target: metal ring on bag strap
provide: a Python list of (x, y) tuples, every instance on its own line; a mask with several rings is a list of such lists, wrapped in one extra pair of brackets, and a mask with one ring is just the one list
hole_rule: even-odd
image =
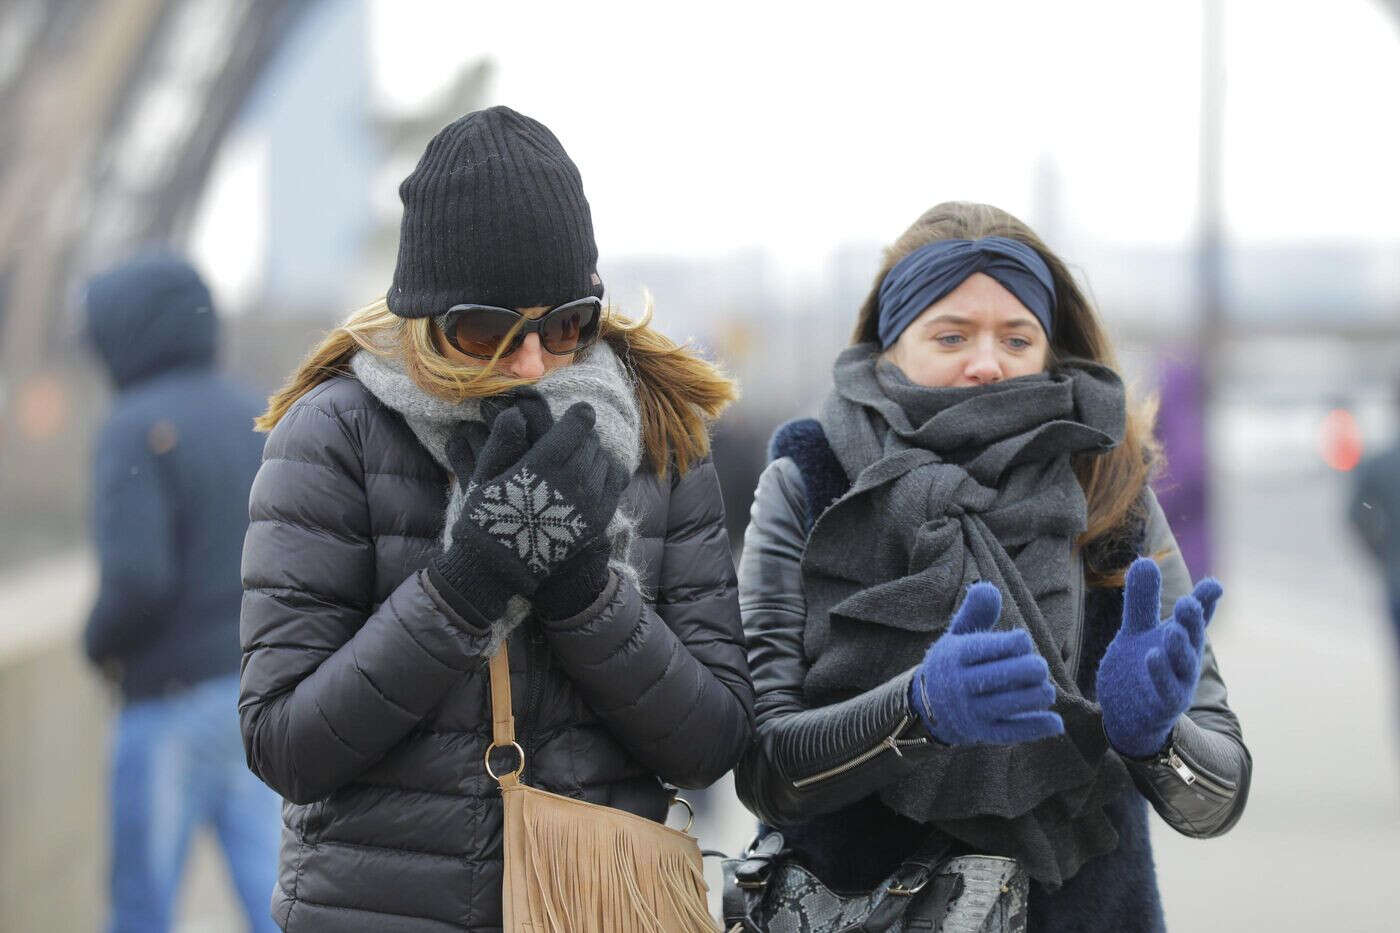
[(503, 775), (499, 775), (494, 772), (490, 763), (490, 757), (493, 751), (500, 747), (508, 747), (504, 744), (491, 743), (486, 750), (484, 757), (485, 770), (491, 778), (498, 781), (504, 776), (514, 776), (518, 778), (523, 772), (525, 765), (525, 757), (523, 749), (518, 742), (512, 741), (509, 745), (516, 749), (519, 759), (519, 764), (514, 770)]
[[(484, 754), (485, 770), (491, 778), (503, 784), (506, 779), (517, 782), (525, 767), (525, 757), (523, 749), (515, 740), (514, 721), (511, 705), (509, 658), (506, 644), (502, 643), (489, 662), (489, 684), (492, 712), (492, 740)], [(519, 757), (519, 764), (513, 771), (500, 775), (496, 774), (490, 765), (490, 757), (493, 751), (508, 745), (514, 747)]]
[(695, 815), (695, 811), (693, 807), (685, 798), (676, 795), (672, 797), (670, 807), (678, 804), (683, 805), (688, 812), (688, 817), (686, 825), (681, 831), (688, 834), (693, 824)]

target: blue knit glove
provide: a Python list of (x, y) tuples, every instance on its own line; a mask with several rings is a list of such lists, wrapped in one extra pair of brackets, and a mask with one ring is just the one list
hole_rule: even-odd
[(1036, 740), (1064, 733), (1062, 717), (1049, 709), (1057, 696), (1046, 662), (1037, 652), (1029, 634), (1025, 629), (991, 632), (1001, 613), (1001, 594), (992, 583), (973, 583), (944, 634), (931, 645), (910, 683), (911, 703), (931, 734), (946, 745), (964, 745), (978, 743), (1009, 744)]
[(1204, 648), (1204, 634), (1223, 589), (1214, 578), (1203, 578), (1190, 594), (1177, 599), (1172, 616), (1158, 622), (1161, 587), (1161, 572), (1152, 558), (1139, 558), (1128, 568), (1123, 591), (1122, 627), (1108, 647), (1097, 672), (1097, 699), (1101, 706), (1105, 733), (1115, 750), (1132, 758), (1148, 758), (1164, 750), (1177, 719), (1189, 708), (1197, 686)]

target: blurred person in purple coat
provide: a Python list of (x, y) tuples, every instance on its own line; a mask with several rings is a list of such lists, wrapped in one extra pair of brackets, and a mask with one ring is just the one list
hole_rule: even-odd
[(1202, 360), (1193, 350), (1164, 356), (1158, 366), (1160, 404), (1157, 420), (1157, 435), (1163, 449), (1165, 469), (1152, 486), (1176, 537), (1181, 553), (1194, 578), (1214, 571), (1210, 531), (1210, 506), (1205, 434), (1205, 400)]

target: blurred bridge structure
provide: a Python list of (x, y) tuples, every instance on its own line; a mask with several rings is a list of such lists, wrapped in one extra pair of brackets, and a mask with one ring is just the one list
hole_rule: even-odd
[[(11, 0), (0, 12), (0, 221), (0, 510), (10, 551), (39, 554), (74, 535), (82, 520), (88, 440), (100, 383), (74, 339), (78, 287), (89, 272), (128, 253), (137, 244), (177, 244), (185, 234), (220, 145), (256, 81), (308, 3), (303, 0)], [(81, 930), (102, 925), (105, 825), (105, 741), (109, 699), (74, 648), (93, 577), (87, 560), (74, 555), (25, 568), (3, 593), (4, 622), (0, 634), (0, 869), (0, 925), (9, 930)]]
[(71, 499), (86, 465), (84, 447), (95, 381), (74, 340), (79, 286), (88, 273), (127, 254), (135, 245), (177, 243), (184, 236), (218, 148), (257, 79), (297, 17), (310, 5), (306, 0), (12, 0), (0, 15), (4, 46), (0, 54), (0, 170), (0, 477), (0, 502), (9, 516), (44, 534), (70, 532), (77, 517)]

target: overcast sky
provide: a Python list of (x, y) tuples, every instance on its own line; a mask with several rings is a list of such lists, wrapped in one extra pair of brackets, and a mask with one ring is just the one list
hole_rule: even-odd
[[(555, 130), (581, 168), (603, 253), (714, 253), (759, 244), (792, 261), (820, 260), (833, 245), (848, 240), (890, 240), (926, 206), (952, 197), (989, 201), (1034, 220), (1037, 166), (1052, 165), (1061, 179), (1062, 220), (1070, 234), (1134, 242), (1178, 242), (1190, 234), (1195, 220), (1201, 15), (1197, 3), (864, 3), (853, 16), (822, 16), (808, 3), (596, 3), (466, 4), (452, 0), (370, 0), (370, 47), (377, 100), (386, 109), (409, 109), (436, 93), (462, 63), (487, 54), (498, 64), (492, 97), (542, 120)], [(1230, 231), (1241, 238), (1373, 237), (1400, 242), (1400, 123), (1394, 116), (1400, 85), (1400, 30), (1374, 0), (1316, 3), (1233, 0), (1227, 4), (1226, 201)]]

